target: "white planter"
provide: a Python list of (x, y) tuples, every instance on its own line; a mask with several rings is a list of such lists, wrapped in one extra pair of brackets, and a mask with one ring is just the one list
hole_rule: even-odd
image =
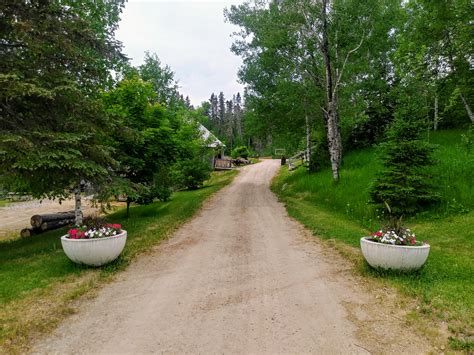
[(408, 271), (419, 269), (426, 261), (429, 253), (430, 245), (414, 246), (393, 245), (380, 243), (369, 240), (372, 237), (362, 237), (360, 242), (362, 253), (370, 266), (377, 268)]
[(115, 260), (121, 253), (125, 245), (127, 237), (127, 231), (123, 231), (118, 235), (104, 238), (84, 239), (71, 239), (67, 238), (67, 235), (61, 237), (61, 241), (64, 252), (72, 261), (79, 264), (83, 264), (91, 266), (100, 266)]

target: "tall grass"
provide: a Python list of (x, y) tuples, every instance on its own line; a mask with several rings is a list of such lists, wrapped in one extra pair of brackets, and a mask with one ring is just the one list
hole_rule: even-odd
[[(341, 171), (341, 179), (337, 186), (333, 183), (331, 171), (327, 169), (321, 172), (309, 174), (302, 168), (285, 176), (285, 183), (290, 187), (291, 193), (308, 202), (314, 203), (330, 211), (344, 215), (361, 223), (368, 228), (372, 229), (382, 222), (382, 217), (370, 202), (369, 188), (383, 165), (375, 147), (348, 153), (344, 158)], [(469, 211), (474, 209), (474, 153), (468, 153), (462, 146), (460, 137), (463, 132), (458, 130), (448, 131), (432, 132), (428, 138), (435, 148), (433, 155), (437, 162), (435, 166), (431, 168), (434, 186), (441, 197), (440, 203), (427, 212), (421, 214), (416, 218), (438, 218)]]

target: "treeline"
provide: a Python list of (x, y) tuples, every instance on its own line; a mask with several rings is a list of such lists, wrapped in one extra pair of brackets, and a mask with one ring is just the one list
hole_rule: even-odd
[[(172, 188), (186, 187), (194, 188), (199, 186), (209, 173), (208, 154), (196, 125), (203, 118), (179, 92), (172, 70), (161, 63), (155, 54), (146, 53), (144, 64), (133, 68), (122, 52), (122, 46), (114, 36), (125, 1), (43, 1), (5, 0), (0, 4), (0, 51), (0, 186), (9, 191), (22, 191), (39, 198), (66, 198), (73, 189), (78, 196), (83, 185), (93, 186), (97, 197), (104, 201), (114, 196), (125, 196), (127, 203), (149, 203), (156, 198), (168, 200)], [(76, 212), (76, 222), (80, 223), (80, 214)]]
[(306, 133), (309, 125), (312, 145), (326, 145), (327, 159), (331, 162), (336, 180), (341, 162), (343, 151), (380, 142), (388, 126), (398, 114), (415, 118), (423, 122), (425, 130), (452, 127), (464, 127), (473, 122), (472, 101), (474, 97), (472, 67), (472, 21), (473, 5), (470, 1), (388, 0), (315, 1), (309, 0), (276, 0), (256, 2), (250, 0), (226, 10), (226, 19), (241, 28), (231, 50), (243, 58), (244, 64), (239, 73), (240, 79), (247, 84), (245, 126), (252, 127), (252, 134), (274, 147), (295, 151), (306, 147)]
[(247, 143), (248, 137), (245, 130), (244, 121), (244, 105), (242, 97), (240, 93), (233, 95), (232, 99), (227, 100), (223, 92), (221, 92), (217, 95), (212, 93), (209, 101), (203, 102), (200, 107), (200, 108), (207, 118), (201, 122), (206, 127), (217, 137), (226, 144), (229, 151), (234, 147), (244, 145)]

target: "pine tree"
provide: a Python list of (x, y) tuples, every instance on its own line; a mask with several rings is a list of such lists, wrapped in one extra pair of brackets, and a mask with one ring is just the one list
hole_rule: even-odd
[(237, 93), (237, 94), (234, 99), (234, 114), (235, 130), (236, 140), (238, 140), (239, 144), (242, 145), (243, 143), (243, 132), (242, 119), (243, 114), (242, 101), (240, 93)]
[[(108, 145), (109, 122), (101, 107), (98, 93), (110, 85), (112, 70), (117, 70), (123, 56), (120, 51), (121, 45), (114, 38), (123, 1), (116, 1), (100, 7), (94, 1), (71, 2), (51, 1), (3, 0), (0, 6), (0, 43), (0, 176), (3, 185), (12, 190), (21, 188), (35, 197), (66, 197), (73, 186), (76, 190), (76, 197), (80, 196), (79, 184), (84, 181), (102, 184), (108, 177), (110, 167), (114, 165)], [(77, 223), (81, 222), (78, 216)]]
[(224, 118), (224, 126), (223, 124), (224, 135), (229, 145), (230, 149), (232, 149), (234, 145), (234, 119), (233, 102), (232, 100), (228, 100), (227, 102), (226, 100), (226, 110)]
[(217, 97), (213, 92), (209, 100), (210, 106), (210, 112), (209, 116), (210, 126), (209, 128), (213, 131), (217, 132), (218, 122), (218, 99)]
[(226, 109), (225, 104), (225, 97), (223, 92), (221, 91), (218, 97), (218, 101), (217, 122), (217, 132), (220, 137), (224, 134), (224, 126)]
[(413, 118), (409, 118), (398, 115), (391, 125), (387, 133), (387, 142), (382, 144), (383, 153), (382, 157), (384, 168), (372, 186), (371, 193), (372, 200), (382, 208), (386, 203), (390, 207), (392, 215), (397, 217), (411, 215), (438, 201), (439, 197), (434, 191), (431, 177), (427, 168), (434, 163), (431, 154), (432, 150), (431, 146), (420, 138), (421, 128), (420, 120)]
[(185, 101), (185, 105), (187, 109), (194, 109), (193, 105), (191, 103), (189, 96), (186, 96)]

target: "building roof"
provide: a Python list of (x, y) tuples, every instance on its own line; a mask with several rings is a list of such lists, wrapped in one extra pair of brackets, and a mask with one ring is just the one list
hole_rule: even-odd
[(221, 142), (218, 138), (205, 127), (201, 124), (199, 122), (198, 127), (198, 128), (204, 141), (207, 143), (207, 147), (212, 148), (225, 147), (225, 144)]

